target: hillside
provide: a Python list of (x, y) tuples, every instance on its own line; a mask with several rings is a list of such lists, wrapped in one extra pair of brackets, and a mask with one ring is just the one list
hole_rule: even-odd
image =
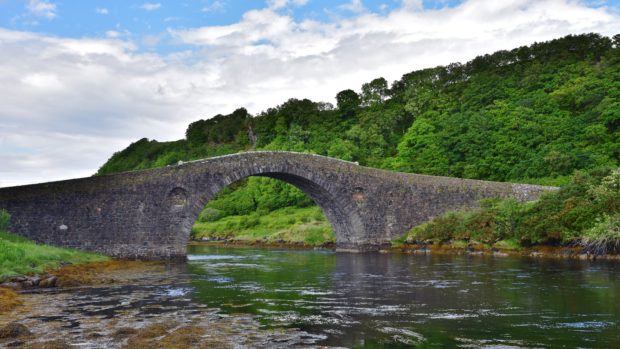
[[(347, 89), (336, 94), (337, 105), (295, 98), (253, 116), (242, 108), (227, 115), (219, 115), (189, 124), (185, 139), (173, 142), (160, 142), (141, 139), (113, 156), (98, 170), (98, 175), (162, 166), (178, 162), (254, 149), (310, 152), (358, 162), (363, 165), (400, 171), (469, 178), (560, 185), (567, 184), (574, 171), (618, 167), (620, 161), (620, 34), (609, 38), (594, 33), (567, 37), (478, 57), (464, 64), (458, 63), (410, 72), (391, 84), (381, 77), (362, 85), (360, 93)], [(201, 223), (212, 223), (228, 216), (257, 217), (287, 207), (309, 207), (313, 203), (296, 189), (282, 182), (260, 178), (250, 178), (229, 188), (208, 205), (211, 213), (201, 215)], [(233, 235), (239, 225), (229, 224), (223, 235)]]

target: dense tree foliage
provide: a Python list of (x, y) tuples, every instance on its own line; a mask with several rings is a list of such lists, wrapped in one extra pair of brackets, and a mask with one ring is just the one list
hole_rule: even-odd
[[(188, 127), (185, 140), (163, 143), (143, 139), (115, 154), (97, 173), (102, 174), (173, 164), (177, 162), (253, 149), (284, 150), (309, 152), (358, 162), (363, 165), (410, 172), (504, 181), (558, 184), (566, 184), (574, 171), (619, 166), (620, 155), (620, 35), (609, 38), (594, 33), (567, 37), (477, 57), (466, 64), (458, 63), (410, 72), (390, 85), (383, 77), (362, 85), (360, 94), (350, 89), (338, 92), (335, 105), (303, 99), (292, 99), (252, 117), (245, 109), (193, 123)], [(290, 205), (305, 206), (308, 200), (297, 191), (269, 181), (252, 179), (237, 185), (235, 192), (227, 191), (209, 205), (228, 214), (245, 214), (250, 210), (273, 210)]]

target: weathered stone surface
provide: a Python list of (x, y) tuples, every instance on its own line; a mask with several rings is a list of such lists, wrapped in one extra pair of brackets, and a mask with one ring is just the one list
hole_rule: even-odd
[(359, 166), (353, 163), (316, 155), (287, 152), (248, 152), (184, 163), (178, 166), (17, 187), (0, 188), (0, 209), (6, 209), (12, 216), (11, 231), (42, 243), (99, 252), (116, 257), (150, 259), (184, 257), (192, 225), (205, 204), (218, 192), (229, 184), (249, 176), (262, 176), (274, 178), (293, 184), (310, 196), (323, 210), (335, 230), (338, 248), (342, 250), (373, 250), (408, 231), (412, 227), (448, 210), (475, 205), (479, 199), (491, 197), (513, 197), (523, 201), (536, 199), (540, 194), (555, 188), (520, 184), (492, 182), (392, 172)]

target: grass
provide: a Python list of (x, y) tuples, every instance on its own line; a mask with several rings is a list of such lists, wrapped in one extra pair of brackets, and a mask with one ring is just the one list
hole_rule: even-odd
[(293, 243), (301, 243), (314, 246), (322, 245), (335, 242), (335, 236), (331, 227), (318, 206), (300, 208), (289, 207), (261, 214), (255, 213), (247, 215), (238, 215), (228, 216), (209, 222), (196, 222), (192, 230), (193, 237), (198, 239), (205, 238), (223, 238), (246, 242), (263, 242), (272, 243), (276, 242)]
[(493, 244), (493, 247), (502, 250), (518, 251), (523, 249), (523, 247), (519, 242), (518, 240), (514, 239), (507, 239), (505, 240), (500, 240)]
[(464, 240), (452, 240), (451, 242), (451, 246), (454, 248), (460, 249), (464, 249), (468, 247), (469, 243), (468, 241)]
[(5, 231), (0, 231), (0, 282), (12, 277), (29, 274), (38, 274), (65, 264), (75, 264), (110, 260), (104, 256), (79, 251), (71, 249), (59, 248), (35, 243), (17, 235), (9, 233)]

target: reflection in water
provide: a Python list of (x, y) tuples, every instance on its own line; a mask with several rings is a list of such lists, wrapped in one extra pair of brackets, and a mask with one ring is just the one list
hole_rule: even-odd
[(257, 315), (264, 327), (287, 326), (295, 327), (325, 337), (317, 344), (343, 346), (387, 347), (434, 344), (467, 347), (513, 347), (552, 346), (610, 348), (620, 343), (618, 328), (620, 317), (620, 268), (616, 263), (461, 256), (428, 256), (393, 254), (338, 254), (329, 252), (234, 249), (200, 246), (191, 246), (189, 267), (195, 300), (229, 313), (249, 313)]

